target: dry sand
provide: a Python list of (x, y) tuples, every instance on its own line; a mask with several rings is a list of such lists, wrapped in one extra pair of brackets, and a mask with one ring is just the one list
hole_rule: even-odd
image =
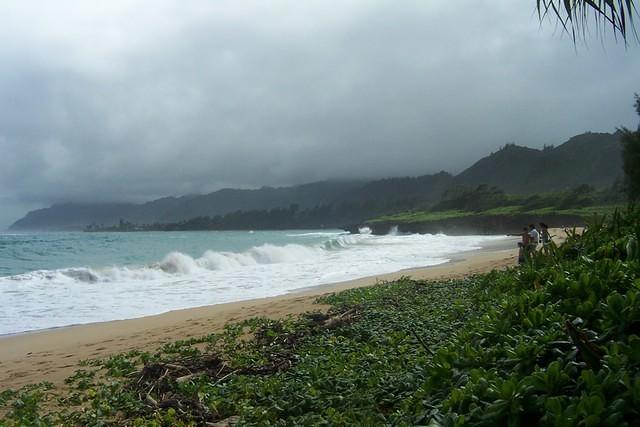
[(326, 310), (326, 306), (315, 304), (315, 299), (321, 295), (346, 289), (371, 285), (381, 281), (391, 281), (402, 276), (430, 280), (462, 277), (473, 274), (514, 266), (517, 262), (516, 237), (490, 247), (457, 255), (448, 263), (437, 266), (407, 270), (339, 283), (309, 288), (282, 296), (180, 310), (142, 318), (81, 325), (10, 336), (0, 337), (0, 390), (48, 380), (56, 385), (62, 385), (65, 379), (78, 369), (80, 360), (100, 358), (134, 349), (145, 350), (154, 350), (164, 343), (191, 337), (197, 337), (220, 331), (225, 324), (257, 316), (279, 318), (316, 310)]

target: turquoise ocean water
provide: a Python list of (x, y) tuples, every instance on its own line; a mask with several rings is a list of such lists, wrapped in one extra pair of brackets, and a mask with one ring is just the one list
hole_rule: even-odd
[(0, 234), (0, 276), (10, 276), (38, 270), (52, 270), (82, 266), (96, 268), (112, 266), (138, 266), (147, 265), (161, 260), (165, 255), (176, 251), (195, 258), (208, 251), (222, 251), (240, 253), (265, 244), (281, 246), (291, 243), (314, 245), (325, 241), (327, 237), (338, 236), (344, 232), (336, 231), (297, 231), (293, 232), (269, 231), (244, 232), (229, 231), (201, 232), (197, 231), (187, 232), (88, 233), (80, 232), (67, 232)]
[(359, 234), (350, 234), (337, 230), (290, 231), (272, 231), (89, 233), (76, 232), (0, 234), (0, 335), (75, 324), (139, 317), (179, 309), (283, 294), (307, 287), (446, 262), (452, 254), (478, 248), (503, 236), (398, 235), (374, 236), (364, 230)]

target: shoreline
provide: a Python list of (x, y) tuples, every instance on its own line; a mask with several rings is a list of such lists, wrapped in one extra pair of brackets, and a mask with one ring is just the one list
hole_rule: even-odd
[(340, 282), (301, 288), (276, 296), (182, 309), (131, 319), (81, 324), (0, 336), (0, 390), (19, 387), (32, 383), (48, 381), (56, 385), (64, 385), (64, 380), (78, 369), (80, 360), (101, 358), (135, 349), (151, 351), (168, 342), (209, 334), (221, 330), (225, 324), (259, 316), (279, 318), (316, 310), (324, 311), (329, 307), (314, 303), (319, 296), (348, 289), (373, 285), (380, 282), (391, 281), (408, 276), (416, 280), (437, 280), (458, 278), (516, 265), (517, 261), (516, 239), (506, 237), (496, 242), (487, 242), (482, 248), (446, 256), (450, 261), (438, 265), (408, 269)]
[(0, 333), (0, 345), (3, 339), (20, 336), (48, 332), (68, 328), (112, 322), (132, 320), (161, 315), (177, 311), (187, 310), (220, 305), (237, 303), (272, 298), (276, 298), (288, 295), (292, 295), (316, 289), (320, 290), (329, 286), (338, 285), (345, 283), (357, 282), (361, 280), (367, 280), (373, 277), (381, 277), (389, 275), (394, 275), (404, 272), (409, 273), (416, 270), (440, 266), (457, 262), (472, 254), (495, 249), (505, 249), (515, 247), (515, 237), (498, 235), (486, 237), (498, 237), (499, 239), (482, 241), (482, 246), (477, 248), (453, 253), (444, 253), (440, 257), (447, 260), (440, 263), (403, 268), (399, 270), (328, 282), (322, 283), (305, 285), (300, 287), (281, 291), (283, 293), (260, 296), (255, 296), (247, 298), (222, 302), (208, 303), (201, 305), (174, 308), (164, 311), (146, 313), (132, 317), (127, 317), (95, 320), (86, 322), (80, 322), (15, 332), (4, 333)]

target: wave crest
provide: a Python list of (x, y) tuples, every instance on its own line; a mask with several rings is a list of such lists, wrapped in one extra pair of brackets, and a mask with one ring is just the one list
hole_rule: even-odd
[(88, 283), (153, 280), (168, 274), (174, 276), (195, 274), (210, 271), (230, 270), (252, 265), (303, 262), (313, 260), (321, 257), (325, 249), (318, 247), (314, 247), (295, 244), (280, 246), (269, 244), (264, 244), (240, 253), (228, 252), (206, 251), (200, 258), (194, 258), (187, 254), (176, 251), (170, 252), (161, 261), (148, 266), (136, 267), (116, 266), (94, 269), (85, 267), (69, 268), (54, 270), (40, 270), (4, 278), (6, 280), (16, 281), (77, 282)]
[(158, 264), (158, 268), (167, 273), (174, 274), (188, 274), (193, 272), (198, 269), (198, 266), (194, 259), (188, 255), (180, 252), (171, 252)]

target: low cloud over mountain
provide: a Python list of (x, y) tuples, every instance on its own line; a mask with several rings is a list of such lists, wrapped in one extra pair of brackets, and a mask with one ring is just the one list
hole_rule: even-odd
[(532, 2), (496, 1), (486, 10), (468, 2), (318, 1), (200, 1), (116, 1), (103, 5), (73, 2), (13, 2), (0, 5), (0, 152), (0, 227), (6, 226), (28, 209), (57, 202), (140, 201), (167, 195), (205, 193), (225, 187), (255, 188), (265, 185), (285, 185), (322, 180), (417, 175), (445, 170), (456, 172), (483, 154), (509, 142), (539, 147), (587, 130), (611, 132), (617, 125), (636, 127), (636, 117), (631, 107), (633, 91), (638, 91), (639, 47), (592, 40), (589, 46), (575, 45), (549, 22), (540, 26)]

